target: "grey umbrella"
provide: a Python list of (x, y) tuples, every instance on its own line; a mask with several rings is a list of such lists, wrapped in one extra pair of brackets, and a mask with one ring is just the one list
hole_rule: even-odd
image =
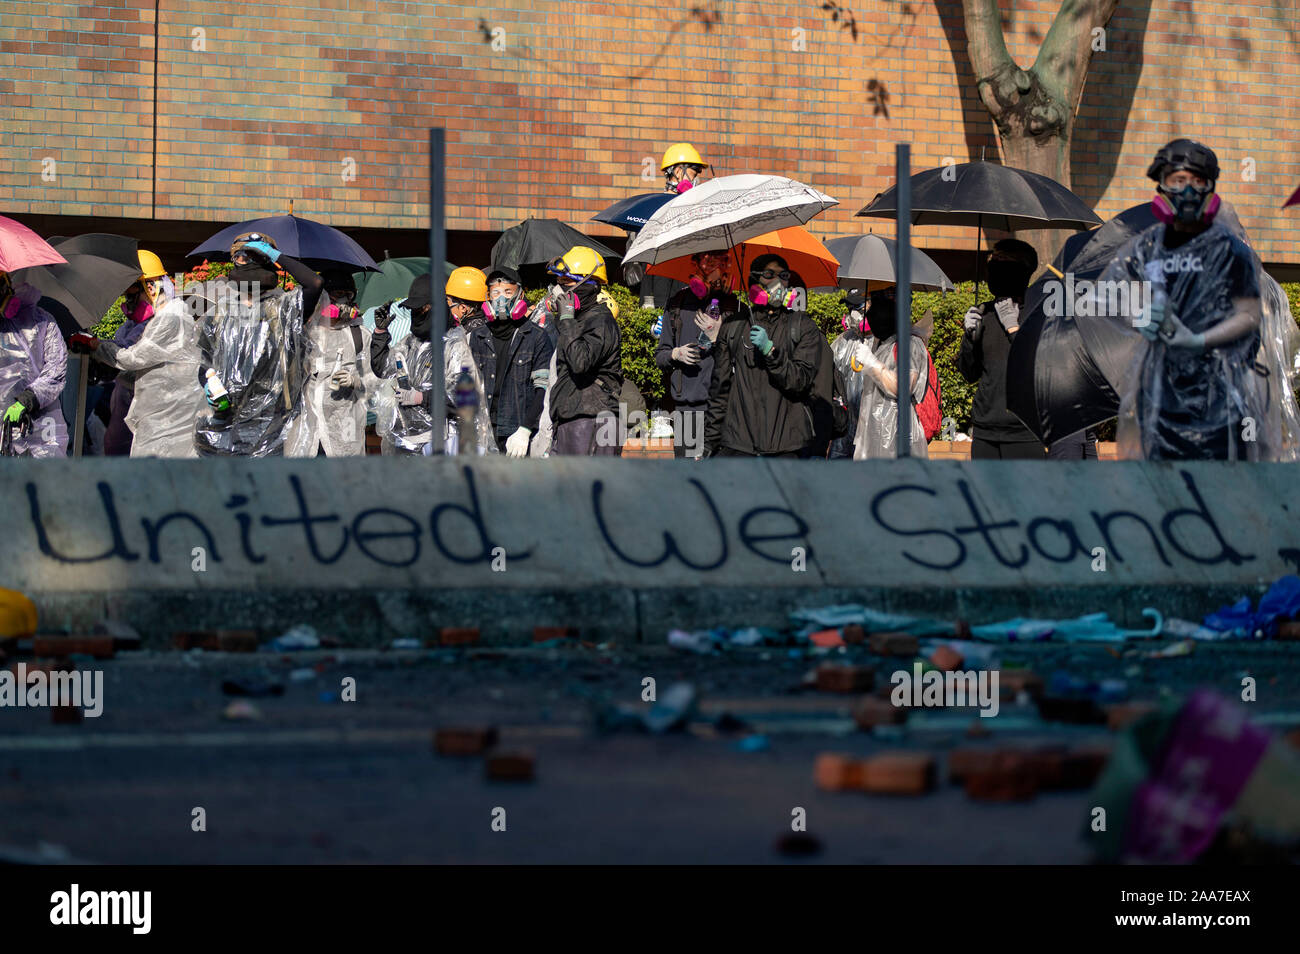
[[(896, 285), (895, 264), (897, 260), (896, 240), (873, 234), (859, 236), (837, 237), (826, 242), (826, 246), (840, 262), (838, 273), (839, 286), (845, 288), (858, 287), (867, 293)], [(932, 259), (919, 249), (913, 247), (911, 261), (911, 287), (928, 291), (951, 291), (954, 285)]]

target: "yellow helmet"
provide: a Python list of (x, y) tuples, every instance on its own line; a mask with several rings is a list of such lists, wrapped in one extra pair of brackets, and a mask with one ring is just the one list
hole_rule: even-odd
[(486, 276), (481, 270), (473, 267), (459, 267), (452, 272), (446, 281), (445, 290), (446, 295), (467, 301), (478, 302), (485, 302), (488, 296)]
[(574, 246), (548, 266), (548, 272), (558, 276), (569, 275), (581, 281), (594, 276), (602, 285), (609, 283), (604, 258), (592, 248), (585, 246)]
[(37, 626), (37, 611), (33, 602), (24, 594), (18, 591), (0, 588), (0, 638), (33, 635)]
[(140, 279), (147, 280), (166, 276), (166, 272), (158, 256), (154, 253), (140, 248), (137, 253), (141, 272)]
[(699, 165), (707, 169), (710, 165), (704, 161), (696, 149), (690, 143), (678, 143), (669, 147), (664, 154), (661, 166), (661, 171), (665, 171), (675, 165), (683, 163)]

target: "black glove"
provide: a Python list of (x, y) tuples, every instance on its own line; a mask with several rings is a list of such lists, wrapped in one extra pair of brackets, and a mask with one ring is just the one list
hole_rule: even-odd
[(375, 330), (377, 333), (386, 334), (388, 326), (392, 320), (391, 307), (392, 303), (387, 303), (377, 308), (374, 316)]

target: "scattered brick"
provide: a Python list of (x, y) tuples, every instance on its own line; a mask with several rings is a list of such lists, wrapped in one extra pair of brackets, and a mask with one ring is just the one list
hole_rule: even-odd
[(881, 655), (913, 657), (919, 652), (919, 639), (914, 635), (906, 633), (891, 632), (889, 633), (871, 633), (868, 638), (869, 649), (874, 653)]
[(1103, 708), (1106, 714), (1108, 728), (1113, 731), (1120, 731), (1147, 714), (1155, 711), (1159, 708), (1155, 703), (1145, 702), (1127, 702), (1108, 705)]
[(114, 654), (113, 638), (109, 636), (35, 636), (32, 642), (32, 651), (34, 656), (44, 656), (61, 657), (75, 654), (90, 655), (98, 659), (112, 659)]
[(477, 643), (479, 639), (479, 629), (475, 627), (442, 627), (439, 633), (439, 644), (443, 646), (470, 645)]
[(867, 635), (865, 630), (860, 624), (848, 624), (842, 630), (842, 637), (845, 643), (851, 645), (858, 645), (867, 642)]
[(842, 693), (850, 693), (868, 691), (873, 688), (875, 675), (874, 669), (864, 666), (832, 664), (823, 664), (816, 669), (816, 688), (820, 691)]
[(815, 646), (823, 648), (835, 648), (845, 645), (844, 640), (839, 630), (833, 628), (814, 632), (809, 635), (809, 640)]
[(450, 756), (473, 756), (482, 755), (497, 742), (498, 736), (496, 727), (447, 727), (434, 730), (434, 749), (441, 755)]
[(83, 711), (80, 706), (72, 705), (57, 705), (51, 707), (52, 722), (55, 724), (81, 724), (83, 721)]
[(997, 753), (990, 766), (971, 769), (965, 773), (963, 781), (966, 795), (974, 800), (991, 801), (1020, 801), (1032, 799), (1038, 791), (1038, 775), (1027, 754), (1002, 750)]
[(879, 755), (868, 759), (861, 764), (862, 790), (876, 794), (920, 795), (934, 789), (936, 773), (935, 757), (927, 753), (899, 752)]
[(945, 671), (956, 671), (960, 669), (964, 661), (962, 654), (947, 646), (941, 646), (933, 652), (930, 658), (930, 662), (939, 669)]
[(486, 773), (489, 780), (506, 781), (531, 781), (534, 777), (535, 758), (530, 754), (519, 752), (497, 753), (489, 756), (486, 760)]
[(859, 728), (868, 731), (876, 726), (903, 724), (907, 717), (907, 708), (895, 706), (890, 702), (873, 696), (864, 696), (854, 706), (852, 715)]
[(533, 642), (545, 642), (557, 639), (577, 639), (579, 634), (577, 627), (561, 626), (535, 626), (533, 632)]
[(829, 791), (859, 790), (862, 786), (862, 763), (847, 755), (836, 753), (824, 753), (817, 756), (814, 767), (814, 781), (819, 788)]
[(1031, 670), (1027, 669), (1005, 669), (999, 671), (1000, 698), (1014, 700), (1022, 690), (1032, 698), (1038, 698), (1044, 690), (1045, 684), (1043, 678)]
[(948, 780), (954, 784), (962, 784), (967, 776), (975, 772), (984, 772), (991, 771), (995, 765), (1000, 750), (989, 748), (964, 747), (955, 749), (948, 753), (947, 760)]

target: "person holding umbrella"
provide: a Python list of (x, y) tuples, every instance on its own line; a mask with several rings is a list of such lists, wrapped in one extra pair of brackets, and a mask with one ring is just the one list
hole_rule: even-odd
[(793, 276), (785, 259), (773, 252), (756, 257), (749, 268), (750, 308), (723, 324), (714, 346), (714, 368), (705, 425), (705, 456), (764, 456), (796, 458), (814, 441), (814, 421), (807, 405), (821, 364), (824, 337), (805, 311), (791, 310), (799, 295), (791, 284)]
[(1006, 387), (1007, 363), (1013, 337), (1019, 329), (1021, 311), (1030, 279), (1038, 265), (1038, 255), (1030, 244), (1014, 239), (1004, 239), (995, 244), (988, 257), (987, 285), (995, 301), (972, 306), (965, 315), (957, 365), (959, 371), (967, 381), (977, 385), (971, 411), (972, 459), (1044, 459), (1044, 447), (1041, 441), (1017, 416), (1007, 409)]
[[(714, 365), (713, 346), (722, 322), (740, 314), (743, 306), (732, 291), (732, 256), (725, 248), (694, 254), (691, 260), (697, 271), (688, 284), (670, 298), (664, 314), (655, 357), (656, 365), (669, 376), (669, 392), (674, 403), (678, 431), (674, 443), (674, 456), (699, 458), (703, 452), (704, 423)], [(718, 316), (710, 315), (707, 310), (715, 300), (718, 306)]]
[(529, 310), (520, 276), (514, 269), (499, 265), (487, 273), (488, 299), (482, 306), (482, 314), (466, 324), (469, 343), (488, 399), (489, 415), (499, 450), (513, 459), (528, 456), (531, 438), (538, 432), (554, 346), (546, 329), (527, 318)]
[(71, 336), (72, 350), (91, 354), (96, 361), (120, 370), (114, 392), (115, 413), (118, 388), (130, 395), (123, 420), (129, 431), (128, 449), (131, 457), (195, 458), (194, 427), (204, 404), (203, 392), (196, 380), (198, 363), (197, 324), (184, 299), (178, 295), (156, 254), (140, 249), (141, 280), (129, 290), (122, 310), (128, 317), (110, 342), (82, 332)]
[(53, 317), (37, 305), (40, 292), (29, 284), (14, 285), (7, 271), (0, 270), (0, 405), (4, 426), (11, 434), (10, 452), (15, 456), (50, 458), (67, 456), (67, 430), (60, 402), (67, 372), (67, 353), (64, 340)]
[(557, 338), (554, 382), (547, 402), (554, 437), (550, 450), (553, 455), (617, 456), (622, 452), (617, 440), (602, 439), (606, 429), (598, 426), (598, 416), (617, 413), (623, 378), (621, 362), (621, 335), (609, 297), (602, 293), (608, 279), (604, 258), (591, 247), (574, 246), (550, 264), (548, 271), (558, 279), (550, 294), (556, 315)]
[[(195, 429), (195, 446), (200, 457), (228, 457), (301, 456), (310, 431), (298, 423), (304, 411), (310, 346), (305, 320), (314, 313), (325, 283), (308, 265), (280, 252), (268, 235), (247, 231), (235, 237), (229, 249), (233, 267), (218, 290), (218, 301), (200, 320), (198, 336), (199, 356), (198, 378), (212, 413), (200, 417)], [(280, 288), (277, 264), (301, 286), (290, 293)]]

